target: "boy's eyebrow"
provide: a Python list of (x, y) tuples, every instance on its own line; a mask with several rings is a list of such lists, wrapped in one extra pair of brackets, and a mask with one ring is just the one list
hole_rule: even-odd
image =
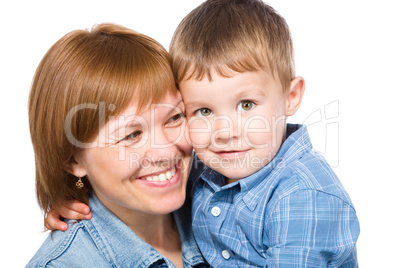
[[(250, 98), (252, 94), (252, 96), (259, 96), (264, 97), (266, 96), (266, 92), (262, 90), (258, 89), (245, 89), (238, 93), (239, 94), (234, 95), (234, 99)], [(206, 101), (189, 101), (185, 103), (186, 109), (190, 109), (194, 107), (208, 106), (208, 100), (204, 100)]]
[(186, 110), (190, 110), (190, 109), (195, 107), (196, 108), (207, 106), (207, 103), (209, 102), (203, 101), (190, 101), (185, 103)]
[(250, 95), (256, 96), (255, 95), (264, 97), (265, 95), (266, 97), (266, 92), (262, 90), (258, 89), (248, 89), (243, 91), (242, 91), (237, 94), (236, 96), (237, 100), (239, 98), (250, 97)]

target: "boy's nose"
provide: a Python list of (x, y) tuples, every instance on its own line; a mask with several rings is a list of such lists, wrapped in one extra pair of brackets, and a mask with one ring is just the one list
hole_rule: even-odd
[(215, 118), (214, 119), (214, 131), (211, 138), (214, 141), (218, 144), (225, 144), (234, 139), (238, 137), (238, 133), (236, 118), (233, 118), (229, 116), (220, 116)]

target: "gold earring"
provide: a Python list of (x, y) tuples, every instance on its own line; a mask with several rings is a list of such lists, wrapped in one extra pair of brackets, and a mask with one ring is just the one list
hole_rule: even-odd
[(77, 188), (80, 189), (84, 187), (84, 183), (81, 181), (81, 177), (79, 177), (79, 178), (75, 185), (76, 185)]

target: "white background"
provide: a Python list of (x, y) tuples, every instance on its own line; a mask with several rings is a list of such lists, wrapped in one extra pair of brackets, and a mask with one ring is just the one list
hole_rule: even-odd
[[(272, 0), (270, 4), (287, 20), (294, 38), (297, 73), (306, 79), (306, 92), (303, 103), (297, 115), (290, 121), (308, 124), (315, 147), (324, 153), (351, 196), (358, 213), (361, 226), (361, 233), (358, 243), (358, 256), (361, 267), (394, 267), (400, 262), (402, 233), (401, 208), (401, 143), (401, 99), (402, 21), (397, 1), (385, 0), (380, 2), (355, 0), (322, 1)], [(112, 22), (131, 28), (155, 38), (167, 48), (175, 28), (183, 17), (202, 1), (198, 0), (174, 1), (72, 1), (2, 1), (0, 5), (0, 19), (1, 23), (0, 42), (1, 93), (0, 101), (1, 127), (0, 136), (2, 157), (0, 162), (1, 180), (0, 193), (1, 215), (0, 225), (1, 267), (23, 267), (34, 254), (44, 239), (42, 215), (36, 202), (34, 183), (34, 158), (28, 129), (27, 102), (30, 85), (35, 69), (48, 48), (68, 31), (81, 28), (91, 28), (95, 23)]]

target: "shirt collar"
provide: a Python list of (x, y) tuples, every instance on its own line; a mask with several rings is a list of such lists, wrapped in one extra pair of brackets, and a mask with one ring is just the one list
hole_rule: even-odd
[(313, 148), (310, 139), (306, 126), (297, 124), (287, 124), (286, 135), (286, 139), (277, 153), (270, 163), (257, 172), (241, 180), (240, 179), (241, 190), (243, 194), (243, 199), (248, 208), (253, 211), (258, 203), (261, 195), (259, 193), (260, 189), (256, 186), (261, 183), (261, 180), (266, 178), (274, 172), (283, 169), (291, 163), (300, 158)]
[[(94, 192), (89, 203), (93, 217), (90, 221), (83, 221), (91, 235), (98, 243), (104, 245), (96, 245), (99, 247), (105, 247), (104, 253), (109, 262), (115, 263), (119, 267), (148, 267), (159, 260), (165, 260), (169, 267), (173, 267), (173, 264), (150, 245), (146, 243), (139, 237), (115, 215), (102, 204)], [(191, 265), (197, 264), (204, 261), (194, 239), (191, 230), (191, 215), (186, 211), (180, 209), (173, 213), (178, 227), (182, 245), (183, 260)]]
[[(225, 179), (223, 175), (205, 165), (196, 155), (194, 152), (194, 156), (191, 171), (189, 176), (189, 180), (192, 186), (195, 186), (194, 183), (198, 178), (200, 178), (207, 182), (214, 191), (217, 191), (225, 187)], [(234, 182), (233, 184), (230, 184), (230, 186), (234, 186)]]

